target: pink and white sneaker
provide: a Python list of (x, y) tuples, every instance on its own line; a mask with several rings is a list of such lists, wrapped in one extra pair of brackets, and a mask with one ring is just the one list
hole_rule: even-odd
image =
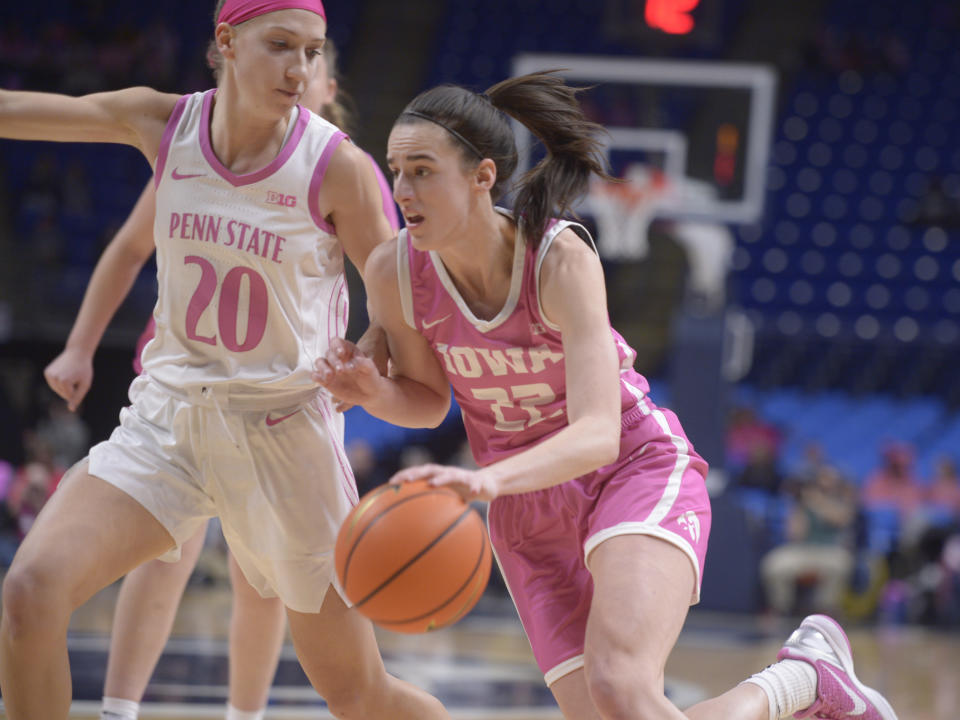
[(795, 714), (796, 718), (819, 718), (823, 720), (897, 720), (897, 716), (888, 702), (879, 692), (862, 684), (855, 675), (850, 643), (842, 627), (827, 615), (811, 615), (804, 619), (798, 629), (794, 631), (778, 654), (778, 660), (789, 659), (805, 661), (815, 668), (817, 675), (817, 700), (808, 708)]

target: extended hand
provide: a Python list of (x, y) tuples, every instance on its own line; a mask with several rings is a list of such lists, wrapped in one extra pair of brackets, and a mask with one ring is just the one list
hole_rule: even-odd
[(372, 360), (359, 350), (355, 344), (341, 338), (334, 338), (325, 357), (316, 359), (312, 379), (330, 392), (337, 402), (336, 409), (341, 412), (354, 405), (363, 405), (375, 396), (378, 383), (381, 377), (380, 373)]
[(468, 502), (476, 500), (485, 501), (492, 500), (499, 495), (496, 481), (482, 470), (469, 470), (459, 467), (434, 464), (425, 464), (404, 469), (393, 476), (389, 482), (395, 484), (420, 480), (427, 480), (432, 486), (448, 486), (459, 494)]

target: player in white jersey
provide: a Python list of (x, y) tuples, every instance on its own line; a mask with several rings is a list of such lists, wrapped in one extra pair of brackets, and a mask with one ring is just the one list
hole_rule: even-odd
[(316, 72), (327, 29), (320, 0), (227, 0), (218, 11), (215, 37), (225, 65), (217, 91), (180, 98), (143, 87), (76, 98), (28, 92), (0, 92), (0, 136), (17, 139), (127, 143), (139, 149), (154, 166), (157, 189), (156, 237), (159, 287), (156, 337), (144, 354), (144, 373), (131, 385), (131, 401), (113, 435), (70, 471), (24, 541), (4, 581), (0, 649), (0, 681), (7, 718), (67, 718), (71, 697), (65, 634), (72, 610), (101, 588), (146, 561), (162, 555), (173, 557), (209, 515), (219, 515), (226, 537), (247, 580), (265, 596), (278, 595), (286, 607), (292, 637), (304, 671), (336, 717), (446, 718), (447, 714), (435, 698), (386, 674), (370, 624), (331, 591), (333, 545), (338, 527), (357, 495), (342, 449), (342, 423), (310, 377), (311, 362), (345, 326), (346, 300), (342, 271), (344, 250), (362, 273), (369, 250), (391, 235), (369, 157), (346, 141), (340, 130), (296, 104)]
[[(141, 699), (171, 631), (182, 593), (203, 547), (206, 523), (183, 545), (179, 562), (148, 561), (127, 575), (122, 583), (115, 610), (102, 704), (102, 720), (137, 720)], [(52, 389), (67, 401), (70, 410), (76, 410), (93, 382), (93, 355), (106, 327), (146, 261), (154, 253), (153, 228), (156, 188), (152, 181), (147, 184), (135, 208), (98, 261), (64, 350), (46, 368), (44, 374)], [(258, 720), (262, 718), (283, 638), (286, 623), (282, 601), (275, 597), (263, 598), (246, 580), (230, 552), (229, 570), (234, 597), (230, 623), (229, 662), (229, 694), (225, 720)], [(301, 99), (301, 104), (347, 131), (349, 112), (337, 99), (336, 47), (328, 38), (316, 74)], [(397, 227), (396, 209), (385, 180), (375, 165), (391, 227)], [(134, 366), (140, 372), (139, 350), (155, 333), (152, 317), (140, 340)], [(223, 60), (213, 51), (208, 59), (217, 76)]]

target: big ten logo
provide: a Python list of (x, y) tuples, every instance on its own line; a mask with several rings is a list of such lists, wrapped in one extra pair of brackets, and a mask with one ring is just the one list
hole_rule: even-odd
[(295, 207), (297, 203), (297, 199), (295, 195), (287, 195), (274, 191), (267, 191), (267, 196), (266, 201), (267, 203), (279, 205), (287, 207)]

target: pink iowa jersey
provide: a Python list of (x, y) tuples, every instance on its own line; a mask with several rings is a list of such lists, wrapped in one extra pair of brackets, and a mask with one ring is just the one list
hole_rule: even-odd
[(343, 334), (348, 316), (343, 253), (333, 227), (320, 215), (315, 201), (333, 152), (346, 136), (333, 125), (299, 106), (294, 109), (281, 151), (265, 168), (240, 176), (227, 169), (212, 152), (210, 122), (215, 90), (181, 97), (168, 122), (156, 163), (157, 205), (154, 229), (157, 252), (159, 295), (154, 315), (156, 334), (142, 354), (143, 372), (163, 384), (175, 387), (227, 385), (232, 396), (265, 391), (288, 397), (310, 394), (316, 388), (310, 376), (313, 359), (325, 353), (331, 338)]
[[(477, 464), (484, 466), (515, 453), (558, 431), (567, 424), (564, 356), (559, 328), (544, 317), (539, 300), (539, 270), (556, 236), (568, 226), (590, 239), (584, 227), (565, 221), (553, 221), (537, 247), (529, 246), (517, 231), (510, 291), (504, 308), (491, 321), (476, 318), (455, 287), (437, 253), (416, 251), (403, 230), (398, 241), (401, 299), (406, 321), (427, 339), (445, 369), (462, 412), (466, 431)], [(610, 333), (617, 346), (621, 365), (621, 397), (624, 412), (635, 405), (649, 390), (646, 380), (632, 369), (635, 353), (612, 327)]]
[[(693, 449), (674, 414), (649, 400), (646, 380), (632, 369), (634, 353), (611, 327), (620, 356), (622, 423), (619, 459), (609, 465), (564, 483), (526, 493), (497, 497), (490, 505), (488, 517), (491, 540), (499, 565), (548, 685), (583, 666), (585, 633), (594, 590), (589, 558), (606, 540), (623, 535), (647, 535), (677, 547), (676, 577), (689, 583), (690, 602), (697, 602), (711, 523), (711, 511), (705, 485), (706, 464)], [(461, 409), (474, 457), (482, 467), (529, 447), (566, 426), (564, 356), (559, 328), (544, 317), (539, 299), (538, 278), (542, 262), (558, 233), (569, 226), (590, 240), (585, 228), (566, 222), (553, 222), (537, 247), (528, 246), (518, 230), (510, 291), (505, 307), (492, 321), (476, 319), (453, 284), (438, 255), (415, 250), (402, 231), (398, 241), (398, 268), (403, 308), (407, 322), (426, 337), (445, 368)]]

